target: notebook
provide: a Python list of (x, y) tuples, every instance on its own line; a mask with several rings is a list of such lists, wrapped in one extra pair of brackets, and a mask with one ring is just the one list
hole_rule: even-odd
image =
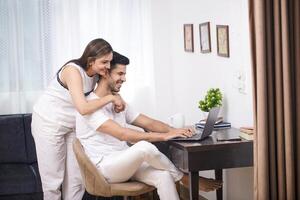
[[(229, 122), (225, 122), (221, 121), (223, 122), (216, 122), (215, 126), (214, 124), (214, 128), (215, 130), (222, 129), (231, 128), (231, 123)], [(202, 122), (194, 124), (199, 128), (204, 128), (205, 124), (205, 122)]]

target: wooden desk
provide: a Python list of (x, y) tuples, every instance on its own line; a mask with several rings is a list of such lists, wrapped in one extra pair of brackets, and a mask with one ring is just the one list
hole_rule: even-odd
[[(245, 140), (239, 141), (232, 141), (218, 142), (216, 139), (217, 134), (239, 135), (239, 130), (234, 128), (230, 129), (225, 129), (214, 132), (210, 137), (202, 141), (196, 142), (179, 142), (171, 141), (164, 143), (157, 143), (158, 148), (165, 154), (166, 154), (175, 165), (178, 168), (184, 172), (189, 174), (190, 186), (189, 192), (191, 200), (198, 200), (199, 177), (198, 172), (202, 170), (215, 170), (216, 179), (222, 180), (223, 173), (222, 170), (228, 168), (232, 168), (253, 166), (253, 142)], [(222, 200), (222, 188), (217, 191), (217, 199)]]

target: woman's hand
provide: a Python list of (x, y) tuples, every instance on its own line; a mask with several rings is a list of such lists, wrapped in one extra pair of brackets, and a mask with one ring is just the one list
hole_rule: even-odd
[(114, 94), (114, 97), (112, 102), (114, 105), (114, 111), (117, 113), (124, 111), (126, 106), (126, 103), (119, 94)]
[(178, 128), (173, 128), (172, 130), (164, 134), (163, 133), (163, 137), (165, 141), (175, 138), (180, 137), (184, 138), (193, 136), (194, 132), (191, 128), (182, 128), (176, 129)]

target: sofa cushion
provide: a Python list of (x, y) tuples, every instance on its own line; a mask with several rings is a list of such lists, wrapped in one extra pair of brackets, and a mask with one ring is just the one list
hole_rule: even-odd
[(41, 186), (39, 179), (38, 177), (37, 179), (37, 166), (33, 166), (28, 164), (1, 164), (0, 167), (0, 178), (1, 182), (0, 189), (0, 195), (24, 194), (40, 192), (42, 191)]
[(31, 114), (24, 114), (24, 127), (26, 142), (27, 161), (29, 163), (33, 163), (37, 162), (36, 151), (34, 140), (31, 131)]
[(0, 163), (26, 163), (27, 161), (27, 157), (25, 143), (24, 124), (23, 119), (23, 115), (1, 115), (0, 118), (0, 139), (1, 143), (0, 148)]
[(34, 163), (31, 165), (31, 169), (35, 177), (36, 185), (36, 192), (40, 192), (44, 191), (42, 189), (42, 185), (40, 176), (39, 172), (38, 165), (37, 163)]

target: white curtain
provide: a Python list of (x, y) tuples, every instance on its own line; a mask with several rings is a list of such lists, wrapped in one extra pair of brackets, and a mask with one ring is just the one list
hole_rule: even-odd
[(155, 114), (155, 94), (153, 72), (151, 14), (151, 0), (145, 0), (25, 0), (0, 0), (0, 100), (0, 114), (20, 113), (31, 112), (33, 104), (54, 76), (56, 71), (68, 60), (79, 57), (90, 40), (97, 38), (103, 38), (109, 42), (116, 51), (129, 57), (131, 62), (127, 69), (127, 81), (122, 89), (121, 93), (127, 101), (134, 104), (140, 111), (150, 114)]
[(48, 74), (51, 71), (50, 66), (45, 65), (49, 60), (47, 53), (49, 42), (43, 38), (48, 29), (42, 25), (47, 24), (48, 23), (41, 21), (47, 19), (46, 15), (43, 19), (45, 13), (41, 10), (38, 1), (4, 0), (0, 0), (0, 106), (0, 114), (5, 114), (26, 112), (30, 112), (35, 98), (43, 89), (49, 80), (50, 77), (43, 74)]

